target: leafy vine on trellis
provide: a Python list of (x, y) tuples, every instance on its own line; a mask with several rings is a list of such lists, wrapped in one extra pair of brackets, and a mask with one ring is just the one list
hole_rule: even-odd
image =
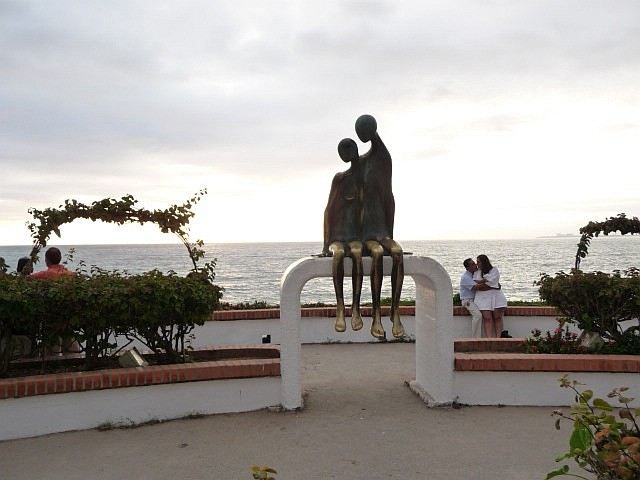
[(193, 265), (192, 271), (202, 273), (210, 280), (214, 279), (215, 259), (199, 267), (198, 263), (205, 255), (203, 248), (204, 243), (201, 239), (191, 243), (188, 237), (188, 223), (195, 214), (192, 209), (208, 191), (203, 188), (182, 205), (173, 205), (163, 210), (150, 210), (135, 207), (138, 202), (132, 195), (126, 195), (119, 200), (111, 198), (106, 198), (87, 205), (76, 200), (68, 200), (58, 208), (48, 208), (41, 210), (32, 207), (27, 211), (34, 217), (34, 221), (26, 224), (34, 241), (30, 256), (33, 263), (37, 262), (39, 253), (46, 245), (52, 233), (60, 237), (60, 227), (77, 219), (86, 219), (122, 225), (126, 223), (156, 223), (163, 233), (174, 233), (186, 247)]
[(581, 237), (576, 254), (575, 261), (575, 269), (578, 270), (580, 265), (581, 259), (586, 257), (588, 253), (588, 248), (591, 240), (594, 236), (598, 237), (600, 233), (607, 235), (614, 232), (619, 232), (623, 235), (628, 234), (640, 234), (640, 221), (637, 217), (627, 218), (625, 213), (621, 213), (614, 217), (610, 217), (602, 222), (595, 222), (591, 221), (585, 226), (580, 229)]

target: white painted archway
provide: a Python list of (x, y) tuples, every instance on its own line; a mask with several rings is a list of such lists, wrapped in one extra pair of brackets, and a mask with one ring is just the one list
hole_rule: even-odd
[[(452, 309), (452, 284), (449, 275), (439, 263), (428, 257), (405, 255), (404, 260), (405, 276), (413, 277), (416, 287), (416, 378), (411, 387), (422, 396), (428, 403), (437, 405), (450, 403), (453, 399), (453, 374), (454, 352), (453, 347), (454, 329)], [(332, 258), (307, 257), (294, 262), (283, 274), (280, 286), (282, 406), (290, 410), (302, 407), (301, 368), (300, 297), (304, 285), (311, 279), (321, 277), (332, 277)], [(384, 275), (390, 275), (392, 262), (390, 257), (384, 257)], [(371, 266), (371, 259), (366, 256), (363, 260), (364, 271), (369, 273)], [(351, 262), (349, 258), (345, 262), (345, 277), (351, 276)]]

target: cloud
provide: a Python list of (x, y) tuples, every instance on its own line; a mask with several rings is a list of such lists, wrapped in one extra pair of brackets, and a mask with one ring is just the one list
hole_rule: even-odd
[[(615, 7), (600, 1), (530, 1), (390, 2), (217, 1), (153, 2), (148, 1), (70, 2), (0, 1), (0, 82), (0, 168), (2, 172), (0, 243), (14, 243), (16, 224), (30, 206), (55, 206), (67, 198), (96, 199), (128, 193), (149, 203), (177, 203), (202, 187), (209, 187), (212, 204), (225, 204), (225, 224), (255, 240), (278, 235), (262, 221), (276, 211), (285, 216), (282, 237), (315, 238), (332, 175), (344, 167), (335, 150), (340, 138), (355, 137), (354, 120), (362, 113), (373, 113), (394, 159), (395, 190), (406, 212), (398, 212), (399, 218), (416, 219), (428, 201), (439, 206), (438, 230), (409, 226), (404, 230), (425, 236), (435, 230), (471, 235), (480, 229), (447, 230), (447, 225), (465, 206), (458, 189), (463, 174), (500, 184), (498, 203), (535, 205), (541, 193), (565, 199), (572, 188), (624, 202), (639, 186), (634, 177), (619, 178), (639, 150), (640, 6), (636, 1), (619, 1)], [(298, 223), (308, 231), (292, 233), (295, 216), (318, 217)], [(255, 233), (244, 228), (244, 218), (261, 224)], [(211, 225), (220, 212), (202, 212)], [(306, 215), (289, 204), (307, 205)], [(496, 219), (481, 229), (497, 230)]]

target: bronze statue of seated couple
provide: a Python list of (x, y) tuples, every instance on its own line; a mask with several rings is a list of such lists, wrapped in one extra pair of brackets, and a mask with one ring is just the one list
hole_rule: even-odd
[(380, 300), (383, 275), (383, 255), (392, 256), (391, 284), (392, 288), (391, 319), (393, 336), (399, 338), (405, 335), (398, 310), (404, 275), (402, 246), (393, 239), (395, 204), (392, 188), (392, 163), (390, 154), (377, 132), (377, 122), (372, 115), (362, 115), (356, 120), (355, 129), (358, 137), (363, 143), (372, 142), (368, 153), (360, 155), (355, 141), (347, 137), (338, 143), (338, 152), (343, 161), (351, 164), (349, 169), (334, 176), (324, 216), (324, 245), (322, 255), (333, 257), (332, 268), (333, 280), (337, 303), (335, 330), (341, 332), (346, 331), (346, 319), (343, 289), (345, 257), (351, 257), (353, 266), (352, 275), (353, 296), (351, 326), (355, 330), (359, 330), (364, 326), (359, 309), (363, 275), (362, 256), (369, 256), (373, 259), (370, 273), (373, 308), (371, 334), (381, 340), (387, 336), (382, 325)]

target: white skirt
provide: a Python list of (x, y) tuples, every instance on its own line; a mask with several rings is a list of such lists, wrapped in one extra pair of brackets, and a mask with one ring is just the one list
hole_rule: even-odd
[(505, 308), (507, 305), (507, 300), (502, 290), (490, 289), (491, 290), (480, 291), (476, 291), (474, 302), (480, 311), (493, 311), (497, 308)]

